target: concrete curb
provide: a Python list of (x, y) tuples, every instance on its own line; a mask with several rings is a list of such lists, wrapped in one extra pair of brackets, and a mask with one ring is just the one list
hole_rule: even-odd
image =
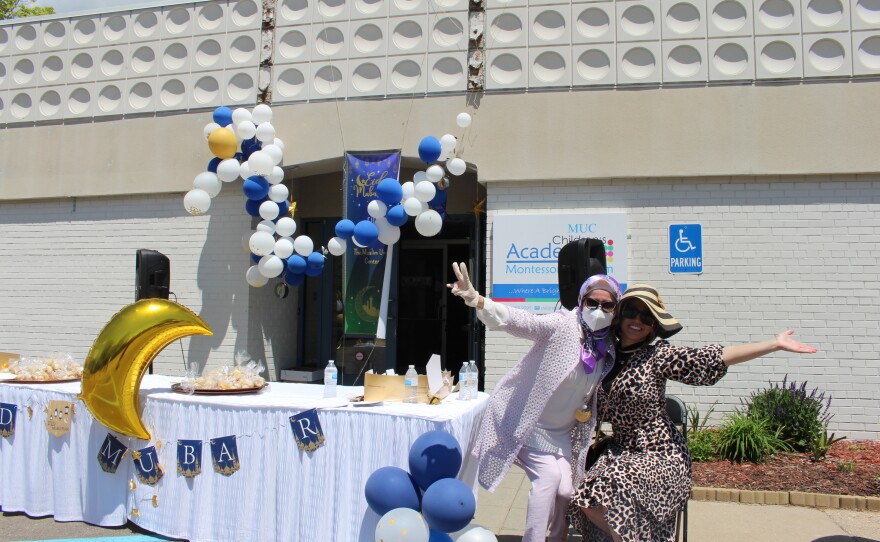
[(871, 497), (801, 492), (797, 491), (772, 491), (729, 489), (703, 487), (693, 487), (691, 491), (691, 499), (699, 501), (711, 501), (750, 504), (785, 505), (801, 506), (817, 508), (828, 508), (871, 511), (880, 513), (880, 497)]

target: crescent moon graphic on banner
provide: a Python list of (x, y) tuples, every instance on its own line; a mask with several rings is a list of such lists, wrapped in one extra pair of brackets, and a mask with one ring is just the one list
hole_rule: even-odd
[(85, 360), (82, 379), (82, 391), (79, 397), (96, 419), (108, 428), (122, 434), (147, 440), (151, 437), (139, 416), (139, 389), (144, 374), (152, 361), (167, 345), (181, 338), (194, 335), (213, 335), (212, 331), (200, 317), (184, 306), (164, 299), (143, 299), (125, 307), (113, 316), (95, 340)]

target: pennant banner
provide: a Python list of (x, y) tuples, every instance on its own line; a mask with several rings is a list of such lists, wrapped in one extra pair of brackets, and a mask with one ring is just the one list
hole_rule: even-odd
[(193, 478), (201, 474), (202, 452), (202, 441), (198, 440), (178, 440), (177, 451), (177, 470), (178, 474), (188, 478)]
[(0, 436), (5, 437), (12, 437), (15, 432), (15, 424), (17, 409), (16, 404), (0, 403)]
[(71, 419), (75, 411), (75, 404), (64, 401), (51, 400), (48, 404), (45, 410), (47, 416), (46, 423), (46, 428), (48, 432), (54, 436), (59, 437), (66, 435), (70, 431)]
[[(346, 286), (345, 291), (345, 334), (350, 335), (362, 335), (375, 336), (379, 319), (385, 263), (385, 246), (377, 240), (372, 246), (361, 248), (356, 246), (353, 237), (347, 244), (343, 282)], [(346, 153), (344, 168), (344, 216), (356, 224), (364, 220), (371, 220), (367, 210), (368, 203), (376, 197), (375, 187), (382, 180), (389, 177), (397, 179), (400, 171), (400, 151), (375, 153)]]
[(240, 466), (235, 435), (211, 439), (210, 443), (213, 462), (215, 471), (226, 476), (230, 476), (238, 470)]
[(150, 446), (133, 452), (132, 457), (138, 479), (143, 483), (149, 485), (154, 485), (161, 479), (164, 473), (158, 461), (158, 454), (155, 446)]
[(117, 438), (110, 434), (108, 434), (100, 449), (98, 456), (98, 462), (104, 471), (113, 474), (117, 471), (119, 465), (127, 452), (127, 447), (122, 444)]
[(317, 414), (317, 409), (311, 409), (290, 417), (290, 424), (295, 437), (298, 448), (303, 451), (313, 451), (325, 444), (325, 438)]

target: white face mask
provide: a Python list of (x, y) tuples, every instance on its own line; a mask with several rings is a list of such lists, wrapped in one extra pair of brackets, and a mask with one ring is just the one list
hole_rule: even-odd
[(605, 311), (598, 307), (595, 309), (582, 312), (582, 317), (587, 326), (593, 331), (599, 331), (608, 327), (611, 325), (613, 318), (613, 314), (605, 312)]

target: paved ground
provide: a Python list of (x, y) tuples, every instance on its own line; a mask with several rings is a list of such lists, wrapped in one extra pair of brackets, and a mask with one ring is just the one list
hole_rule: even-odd
[[(787, 506), (753, 505), (692, 501), (689, 505), (688, 539), (692, 542), (880, 542), (880, 513)], [(101, 542), (140, 542), (164, 540), (143, 532), (133, 525), (117, 528), (103, 528), (81, 523), (59, 523), (49, 518), (33, 519), (21, 514), (4, 514), (0, 518), (0, 542), (66, 540), (91, 538)], [(498, 536), (499, 542), (520, 542), (524, 526), (527, 498), (530, 484), (522, 471), (514, 467), (495, 493), (480, 491), (475, 522), (493, 530)], [(569, 541), (580, 541), (580, 537), (573, 535)]]

